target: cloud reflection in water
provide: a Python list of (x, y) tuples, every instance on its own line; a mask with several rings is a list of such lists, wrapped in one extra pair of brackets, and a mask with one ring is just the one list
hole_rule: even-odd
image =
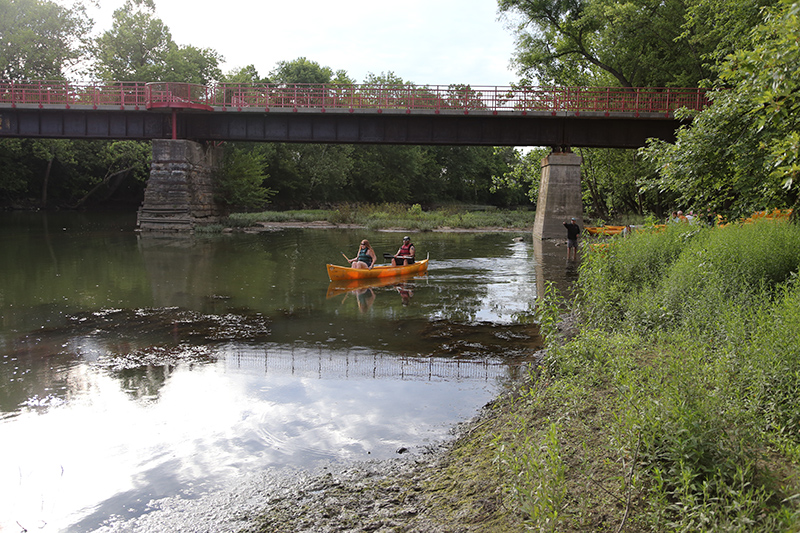
[(432, 358), (412, 359), (357, 350), (332, 354), (316, 348), (253, 349), (229, 344), (212, 363), (148, 369), (157, 376), (155, 395), (140, 396), (124, 389), (126, 382), (107, 369), (87, 363), (70, 368), (68, 401), (48, 408), (24, 410), (0, 426), (0, 438), (7, 452), (0, 471), (0, 498), (13, 513), (0, 518), (1, 528), (23, 526), (41, 531), (55, 531), (80, 521), (102, 520), (112, 514), (133, 516), (146, 511), (149, 500), (176, 494), (197, 495), (246, 472), (271, 467), (307, 467), (322, 461), (391, 457), (399, 446), (413, 447), (445, 438), (454, 419), (470, 417), (476, 406), (488, 401), (507, 367), (482, 361), (459, 361)]

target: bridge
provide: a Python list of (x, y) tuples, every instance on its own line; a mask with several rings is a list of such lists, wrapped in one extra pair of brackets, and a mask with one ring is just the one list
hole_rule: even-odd
[(672, 141), (681, 122), (674, 113), (679, 109), (700, 110), (709, 105), (705, 90), (694, 88), (548, 87), (514, 86), (334, 84), (255, 85), (222, 83), (214, 86), (161, 82), (119, 82), (80, 84), (62, 81), (35, 81), (23, 83), (0, 82), (0, 137), (153, 140), (153, 164), (139, 220), (142, 229), (191, 229), (196, 222), (215, 218), (211, 172), (221, 159), (210, 147), (223, 141), (504, 146), (549, 146), (555, 151), (542, 162), (542, 182), (533, 234), (544, 239), (562, 236), (561, 220), (573, 216), (581, 221), (580, 158), (569, 151), (574, 147), (613, 148), (638, 148), (650, 138)]
[(671, 140), (679, 123), (674, 114), (678, 108), (701, 109), (709, 104), (702, 89), (593, 87), (505, 87), (420, 85), (384, 86), (371, 84), (341, 85), (296, 84), (292, 85), (262, 85), (222, 84), (211, 87), (184, 83), (115, 82), (104, 84), (75, 84), (67, 82), (40, 81), (25, 83), (0, 82), (0, 137), (123, 139), (187, 139), (197, 141), (222, 141), (415, 144), (629, 148), (641, 147), (649, 137)]

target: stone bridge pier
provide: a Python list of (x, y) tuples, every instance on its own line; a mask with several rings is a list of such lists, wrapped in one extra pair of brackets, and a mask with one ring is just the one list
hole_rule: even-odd
[(145, 190), (143, 203), (138, 212), (137, 223), (139, 231), (170, 232), (192, 231), (196, 225), (216, 222), (223, 213), (214, 199), (213, 174), (221, 166), (223, 153), (221, 147), (184, 140), (157, 139), (152, 141), (152, 159), (150, 176)]
[(541, 180), (534, 224), (533, 231), (534, 240), (551, 239), (566, 239), (566, 231), (562, 223), (574, 217), (579, 226), (583, 229), (583, 214), (580, 172), (582, 158), (574, 153), (566, 151), (553, 151), (541, 161)]

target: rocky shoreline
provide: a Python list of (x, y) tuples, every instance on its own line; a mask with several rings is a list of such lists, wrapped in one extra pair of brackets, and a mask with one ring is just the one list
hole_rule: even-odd
[[(193, 495), (190, 491), (180, 496), (149, 501), (148, 512), (135, 518), (112, 517), (96, 532), (105, 533), (207, 532), (212, 533), (327, 533), (372, 532), (459, 533), (487, 531), (483, 522), (476, 523), (472, 511), (476, 510), (468, 495), (463, 500), (458, 488), (450, 485), (451, 493), (446, 495), (440, 483), (451, 484), (454, 476), (489, 488), (471, 463), (456, 453), (457, 449), (473, 440), (476, 433), (502, 416), (501, 398), (485, 405), (474, 418), (453, 428), (449, 440), (417, 450), (404, 452), (391, 459), (326, 465), (313, 470), (276, 470), (245, 475), (233, 485), (201, 495)], [(501, 499), (500, 489), (496, 486), (478, 496), (491, 511)], [(454, 503), (466, 507), (461, 512), (453, 511)], [(442, 496), (450, 501), (442, 505)]]

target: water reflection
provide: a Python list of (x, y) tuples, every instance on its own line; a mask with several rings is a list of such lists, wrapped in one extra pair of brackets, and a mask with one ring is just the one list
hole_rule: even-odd
[(499, 362), (453, 361), (442, 358), (399, 358), (365, 349), (334, 353), (320, 349), (271, 346), (247, 349), (234, 345), (218, 351), (216, 364), (149, 367), (133, 372), (104, 372), (98, 367), (74, 366), (66, 404), (50, 408), (43, 416), (29, 409), (20, 413), (15, 422), (13, 439), (4, 439), (5, 456), (0, 479), (13, 482), (3, 486), (2, 499), (15, 513), (13, 518), (27, 527), (46, 521), (48, 531), (72, 525), (70, 531), (91, 530), (112, 515), (133, 516), (146, 511), (148, 501), (185, 492), (186, 497), (201, 494), (237, 473), (282, 465), (310, 465), (319, 460), (342, 460), (390, 457), (400, 445), (412, 448), (445, 438), (452, 416), (469, 417), (475, 401), (488, 402), (492, 382), (507, 372), (508, 366)]
[(325, 297), (329, 299), (344, 295), (340, 301), (341, 306), (350, 294), (355, 296), (359, 311), (364, 312), (369, 310), (377, 296), (377, 289), (382, 288), (392, 289), (399, 294), (401, 305), (406, 306), (410, 305), (414, 292), (415, 280), (426, 279), (426, 274), (413, 276), (384, 278), (358, 280), (336, 281), (330, 282)]
[[(400, 445), (412, 449), (444, 438), (453, 423), (468, 417), (493, 396), (505, 380), (518, 376), (540, 343), (535, 325), (517, 323), (516, 317), (529, 311), (537, 296), (537, 269), (542, 268), (534, 246), (509, 234), (422, 234), (414, 237), (417, 252), (433, 258), (427, 276), (350, 287), (328, 283), (325, 267), (356, 234), (348, 230), (290, 230), (259, 234), (180, 238), (138, 237), (119, 224), (97, 222), (90, 217), (54, 217), (25, 226), (17, 216), (0, 236), (0, 436), (5, 452), (0, 471), (0, 498), (15, 514), (0, 517), (0, 529), (22, 526), (43, 531), (89, 531), (114, 515), (128, 517), (147, 512), (150, 500), (177, 495), (194, 498), (246, 470), (309, 465), (318, 461), (390, 457)], [(365, 232), (378, 253), (396, 250), (396, 234)]]
[(538, 295), (544, 294), (545, 283), (551, 283), (562, 296), (569, 298), (572, 294), (573, 283), (578, 277), (578, 267), (580, 263), (580, 253), (577, 261), (570, 261), (565, 259), (565, 245), (560, 241), (534, 239), (532, 245), (536, 262), (535, 282)]

